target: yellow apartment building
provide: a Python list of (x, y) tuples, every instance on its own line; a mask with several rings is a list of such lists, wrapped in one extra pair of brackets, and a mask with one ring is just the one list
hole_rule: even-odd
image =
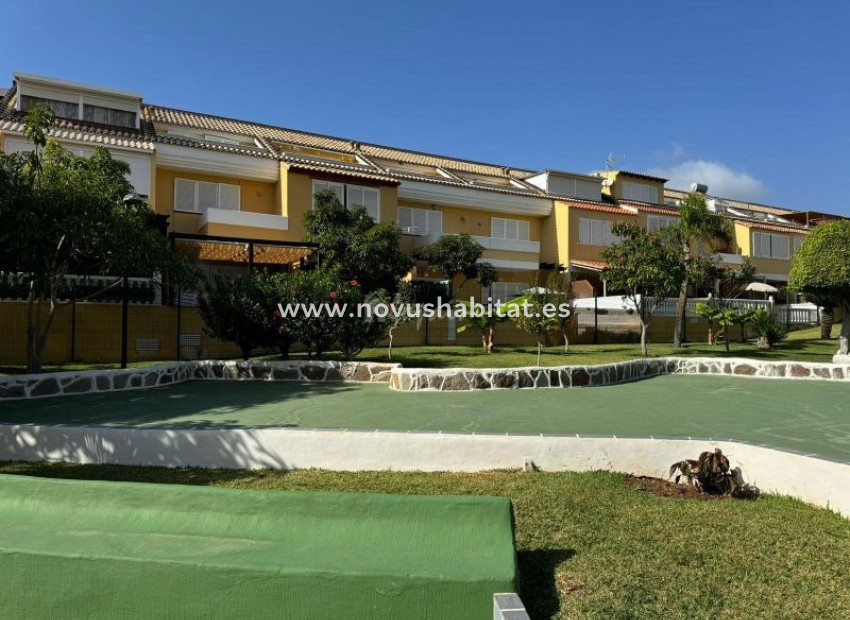
[[(396, 223), (402, 229), (404, 247), (414, 253), (443, 235), (469, 233), (485, 247), (484, 258), (498, 270), (499, 280), (488, 292), (467, 288), (463, 293), (503, 300), (522, 291), (549, 269), (568, 270), (587, 285), (578, 294), (607, 293), (598, 273), (604, 268), (599, 253), (616, 241), (610, 227), (624, 220), (655, 230), (676, 223), (683, 192), (665, 188), (665, 179), (628, 171), (608, 170), (590, 175), (549, 169), (541, 171), (473, 161), (147, 104), (139, 94), (15, 72), (11, 86), (0, 98), (0, 148), (10, 153), (32, 148), (23, 136), (22, 114), (35, 103), (46, 102), (57, 116), (51, 137), (82, 156), (99, 144), (130, 165), (129, 181), (157, 213), (168, 218), (168, 231), (176, 243), (194, 243), (204, 264), (223, 269), (235, 265), (294, 267), (309, 257), (312, 250), (305, 242), (302, 223), (317, 191), (331, 189), (345, 206), (364, 206), (376, 221)], [(731, 264), (751, 256), (760, 280), (781, 284), (786, 281), (791, 257), (814, 222), (802, 212), (726, 199), (708, 198), (709, 206), (734, 220), (735, 242), (721, 256)], [(419, 263), (410, 277), (439, 280), (442, 276)]]

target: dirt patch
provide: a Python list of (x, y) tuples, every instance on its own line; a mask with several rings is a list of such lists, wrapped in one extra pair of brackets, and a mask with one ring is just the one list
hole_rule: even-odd
[(727, 499), (726, 497), (707, 494), (700, 491), (694, 487), (688, 485), (676, 484), (671, 481), (652, 477), (628, 475), (626, 478), (626, 484), (635, 491), (649, 493), (662, 497), (678, 499), (684, 499), (708, 501), (721, 500)]

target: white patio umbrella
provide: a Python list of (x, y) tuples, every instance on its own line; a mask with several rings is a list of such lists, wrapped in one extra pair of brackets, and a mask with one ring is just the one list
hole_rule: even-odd
[(745, 287), (745, 291), (765, 293), (778, 293), (780, 290), (773, 286), (766, 283), (760, 282), (751, 282)]

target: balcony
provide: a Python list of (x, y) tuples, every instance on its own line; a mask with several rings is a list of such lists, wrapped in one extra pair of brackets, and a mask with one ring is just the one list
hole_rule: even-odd
[(217, 224), (235, 226), (242, 226), (269, 230), (282, 231), (288, 230), (288, 217), (224, 209), (208, 208), (201, 213), (199, 224), (199, 230), (211, 224)]
[(731, 253), (727, 253), (720, 252), (718, 255), (721, 263), (724, 263), (730, 265), (742, 265), (744, 261), (744, 257), (740, 255)]
[(499, 238), (479, 236), (472, 237), (486, 249), (540, 254), (540, 241), (535, 241), (513, 240)]
[[(482, 236), (473, 236), (473, 239), (483, 246), (487, 250), (497, 250), (539, 254), (540, 250), (540, 241), (528, 241), (512, 240)], [(435, 242), (442, 236), (449, 233), (429, 233), (429, 234), (414, 236), (414, 248), (419, 249)]]

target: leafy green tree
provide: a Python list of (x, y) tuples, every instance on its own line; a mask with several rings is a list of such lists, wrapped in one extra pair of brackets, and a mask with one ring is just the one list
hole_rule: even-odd
[(521, 296), (513, 301), (523, 306), (523, 311), (513, 319), (514, 323), (523, 331), (535, 337), (537, 349), (537, 365), (540, 365), (542, 352), (548, 332), (559, 323), (559, 319), (547, 313), (546, 305), (550, 303), (548, 296), (545, 291), (537, 291), (528, 295)]
[(486, 354), (492, 353), (494, 349), (495, 325), (514, 319), (518, 316), (518, 305), (517, 300), (512, 300), (504, 304), (487, 307), (483, 304), (472, 304), (468, 301), (461, 300), (458, 302), (467, 308), (466, 316), (462, 318), (463, 323), (457, 328), (457, 333), (462, 333), (469, 328), (473, 328), (481, 334), (482, 342), (482, 351)]
[[(677, 227), (681, 237), (686, 264), (690, 265), (694, 260), (691, 250), (696, 250), (697, 257), (706, 250), (714, 254), (714, 246), (719, 242), (727, 246), (734, 238), (733, 226), (729, 219), (708, 209), (704, 195), (696, 192), (690, 192), (679, 206), (680, 218)], [(681, 283), (677, 301), (676, 320), (673, 342), (675, 348), (681, 347), (683, 327), (685, 319), (689, 284), (694, 284), (690, 269)]]
[(554, 271), (549, 274), (546, 283), (546, 289), (549, 302), (553, 304), (560, 310), (566, 310), (566, 312), (559, 311), (552, 324), (560, 329), (564, 343), (564, 354), (569, 352), (569, 328), (575, 317), (575, 295), (569, 274), (562, 274)]
[(608, 264), (601, 274), (611, 289), (622, 292), (624, 300), (630, 301), (637, 311), (641, 326), (641, 351), (643, 356), (648, 356), (647, 339), (648, 329), (654, 312), (663, 301), (677, 292), (685, 278), (687, 267), (682, 242), (676, 230), (670, 229), (652, 233), (634, 224), (617, 223), (611, 231), (622, 240), (603, 250), (600, 257)]
[(832, 331), (835, 319), (835, 307), (840, 305), (828, 295), (820, 295), (812, 293), (805, 294), (805, 300), (820, 307), (820, 339), (829, 341), (832, 337)]
[(172, 282), (190, 286), (197, 276), (191, 256), (173, 251), (167, 239), (157, 228), (155, 215), (147, 206), (124, 207), (121, 199), (133, 189), (124, 176), (129, 170), (128, 164), (113, 159), (105, 148), (95, 147), (92, 157), (78, 157), (47, 137), (54, 116), (46, 107), (36, 106), (27, 113), (24, 132), (35, 148), (32, 152), (0, 155), (0, 271), (17, 274), (27, 291), (26, 359), (28, 372), (40, 372), (45, 349), (58, 308), (68, 302), (60, 301), (66, 275), (115, 275), (115, 283), (91, 292), (91, 298), (118, 284), (122, 275), (150, 276), (157, 271)]
[(838, 355), (850, 355), (848, 344), (850, 337), (850, 221), (843, 220), (817, 226), (806, 238), (793, 257), (789, 277), (789, 288), (810, 295), (832, 299), (843, 313)]
[(413, 302), (413, 286), (411, 282), (402, 282), (399, 287), (392, 301), (392, 307), (403, 311), (399, 312), (394, 312), (389, 315), (386, 320), (388, 347), (388, 360), (392, 360), (392, 351), (394, 335), (395, 330), (403, 324), (411, 320), (408, 310), (410, 309)]
[(261, 274), (247, 274), (234, 278), (218, 274), (199, 297), (199, 307), (205, 333), (221, 340), (235, 343), (239, 348), (243, 359), (249, 359), (254, 349), (279, 345), (278, 335), (280, 331), (274, 313), (273, 298), (270, 294), (267, 278)]
[(730, 353), (731, 326), (742, 326), (753, 319), (753, 313), (742, 313), (734, 306), (730, 296), (740, 291), (745, 284), (751, 281), (756, 271), (749, 258), (745, 257), (740, 266), (723, 265), (715, 255), (692, 260), (688, 266), (693, 281), (701, 286), (712, 289), (714, 293), (709, 305), (699, 304), (696, 311), (709, 321), (709, 328), (715, 321), (721, 328), (719, 334), (723, 337), (726, 353)]
[(321, 267), (310, 271), (298, 271), (288, 274), (282, 280), (295, 303), (319, 306), (329, 309), (319, 316), (308, 316), (304, 313), (282, 318), (284, 328), (289, 331), (293, 339), (304, 346), (310, 358), (321, 359), (324, 353), (333, 349), (337, 342), (339, 330), (339, 322), (336, 317), (329, 317), (329, 312), (341, 310), (342, 297), (339, 290), (342, 282), (338, 268)]
[(390, 324), (373, 313), (356, 313), (356, 306), (369, 306), (374, 309), (377, 304), (385, 304), (387, 300), (384, 293), (373, 293), (365, 294), (355, 279), (348, 282), (341, 282), (338, 288), (338, 302), (345, 304), (346, 312), (341, 316), (334, 319), (337, 326), (337, 332), (336, 343), (345, 360), (353, 360), (362, 352), (364, 348), (373, 346), (387, 337)]
[[(483, 288), (487, 288), (498, 280), (495, 268), (489, 263), (480, 261), (483, 255), (484, 247), (467, 234), (458, 235), (443, 235), (434, 243), (423, 248), (421, 252), (421, 257), (428, 262), (430, 266), (444, 273), (449, 281), (449, 299), (444, 301), (452, 301), (456, 296), (456, 292), (461, 290), (468, 280), (474, 280)], [(460, 285), (455, 290), (454, 281), (457, 276), (464, 277)]]
[(318, 244), (318, 258), (321, 266), (339, 269), (339, 277), (344, 281), (356, 280), (365, 294), (384, 289), (390, 296), (394, 294), (402, 277), (412, 269), (415, 260), (400, 248), (401, 232), (395, 222), (376, 223), (362, 207), (346, 209), (331, 190), (323, 190), (315, 194), (315, 207), (305, 215), (306, 240)]

